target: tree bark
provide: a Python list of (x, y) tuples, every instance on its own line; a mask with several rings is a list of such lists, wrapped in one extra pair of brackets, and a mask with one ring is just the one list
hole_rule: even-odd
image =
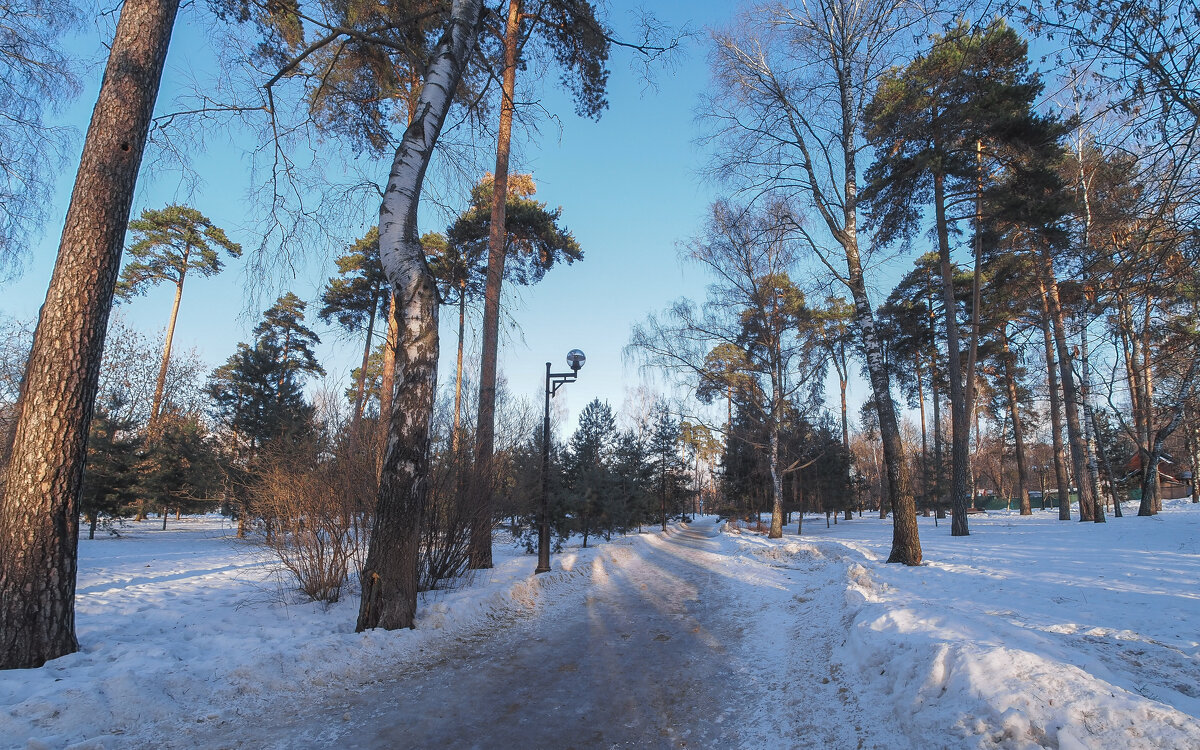
[[(1049, 249), (1043, 247), (1042, 256), (1045, 297), (1055, 343), (1063, 394), (1063, 400), (1072, 468), (1078, 492), (1081, 521), (1093, 521), (1094, 502), (1087, 479), (1087, 455), (1079, 412), (1079, 394), (1075, 382), (1071, 355), (1066, 337), (1065, 324)], [(1066, 499), (1069, 504), (1069, 494)]]
[(480, 382), (479, 390), (474, 478), (475, 509), (471, 530), (469, 568), (476, 569), (492, 567), (492, 500), (493, 486), (492, 463), (495, 441), (495, 416), (499, 321), (507, 238), (506, 223), (507, 186), (512, 122), (515, 105), (515, 82), (520, 32), (521, 0), (510, 0), (505, 28), (500, 116), (489, 233), (487, 270), (485, 283)]
[(361, 574), (362, 597), (356, 630), (379, 627), (391, 629), (413, 627), (417, 601), (420, 531), (429, 491), (429, 457), (432, 417), (437, 379), (439, 295), (425, 260), (417, 229), (417, 215), (424, 175), (474, 44), (481, 17), (481, 0), (454, 0), (447, 28), (433, 52), (414, 117), (397, 149), (380, 212), (380, 249), (384, 270), (390, 283), (400, 320), (395, 372), (399, 388), (388, 418), (389, 432), (369, 550)]
[(173, 336), (181, 301), (182, 291), (186, 272), (187, 252), (184, 256), (184, 268), (177, 283), (174, 301), (166, 332), (163, 353), (152, 402), (150, 421), (148, 426), (150, 434), (154, 435), (159, 423), (161, 407), (169, 365), (172, 348)]
[(1062, 408), (1057, 375), (1057, 360), (1053, 338), (1047, 287), (1044, 280), (1039, 273), (1038, 277), (1042, 317), (1041, 324), (1047, 369), (1047, 381), (1050, 404), (1050, 414), (1053, 458), (1059, 506), (1059, 520), (1070, 520), (1069, 483), (1064, 456), (1064, 446), (1062, 440)]
[(1024, 434), (1020, 417), (1015, 374), (1014, 370), (1015, 356), (1011, 349), (1007, 333), (1007, 323), (998, 328), (1002, 346), (1004, 366), (1004, 375), (1014, 435), (1014, 450), (1018, 473), (1018, 492), (1020, 503), (1020, 515), (1033, 515), (1027, 485), (1028, 480), (1025, 459)]
[(356, 387), (356, 394), (351, 427), (351, 440), (357, 440), (359, 436), (359, 426), (363, 412), (365, 397), (365, 386), (370, 354), (373, 343), (374, 329), (379, 298), (379, 289), (373, 293), (371, 311), (369, 315), (367, 333), (358, 381)]
[(952, 536), (970, 535), (967, 519), (969, 474), (969, 414), (964, 387), (957, 315), (957, 305), (954, 292), (954, 269), (951, 261), (945, 203), (944, 176), (939, 173), (934, 175), (935, 208), (946, 334), (952, 429), (951, 438), (951, 472)]
[(384, 439), (379, 442), (384, 447), (379, 457), (378, 469), (381, 473), (386, 454), (387, 438), (390, 429), (389, 422), (395, 396), (395, 380), (397, 348), (399, 344), (400, 330), (400, 314), (395, 293), (389, 290), (389, 304), (387, 316), (388, 324), (383, 353), (380, 392), (379, 428)]
[(0, 668), (30, 668), (75, 651), (74, 606), (79, 520), (78, 506), (89, 429), (98, 382), (100, 361), (134, 190), (179, 0), (127, 0), (122, 8), (100, 92), (92, 116), (61, 239), (58, 258), (42, 310), (21, 389), (15, 435), (0, 512)]
[(463, 374), (464, 337), (465, 331), (466, 281), (460, 283), (459, 296), (459, 313), (457, 347), (456, 370), (453, 427), (451, 445), (453, 454), (458, 457), (461, 427), (461, 409)]

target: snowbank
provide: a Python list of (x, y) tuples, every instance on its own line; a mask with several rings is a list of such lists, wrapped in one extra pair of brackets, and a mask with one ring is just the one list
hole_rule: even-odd
[(81, 650), (37, 669), (0, 671), (0, 748), (104, 748), (153, 747), (155, 735), (182, 723), (232, 720), (280, 699), (336, 684), (357, 685), (379, 679), (394, 664), (417, 661), (437, 640), (465, 633), (532, 607), (538, 599), (587, 576), (595, 550), (569, 547), (553, 559), (554, 572), (534, 577), (535, 558), (504, 544), (496, 544), (494, 569), (475, 572), (469, 586), (452, 592), (431, 592), (424, 598), (415, 630), (354, 633), (359, 596), (351, 592), (333, 606), (301, 601), (262, 547), (235, 537), (234, 530), (219, 516), (172, 521), (164, 532), (152, 521), (127, 526), (120, 536), (81, 540), (77, 606), (77, 629)]
[(1058, 521), (1056, 512), (1024, 517), (1006, 511), (972, 518), (970, 537), (950, 537), (948, 522), (935, 529), (932, 519), (919, 519), (926, 564), (913, 568), (885, 564), (890, 546), (890, 523), (874, 518), (855, 519), (827, 529), (820, 523), (807, 523), (802, 545), (792, 537), (770, 543), (760, 537), (748, 545), (774, 545), (774, 553), (757, 552), (764, 560), (836, 555), (842, 565), (848, 624), (844, 646), (834, 650), (834, 659), (867, 711), (882, 712), (880, 723), (891, 726), (900, 746), (927, 748), (1200, 748), (1200, 646), (1195, 625), (1200, 614), (1200, 507), (1175, 501), (1160, 516), (1112, 518), (1105, 525)]

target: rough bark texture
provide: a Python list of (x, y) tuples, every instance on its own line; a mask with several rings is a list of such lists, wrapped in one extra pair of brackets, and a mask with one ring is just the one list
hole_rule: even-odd
[(92, 116), (63, 231), (58, 258), (36, 332), (19, 401), (20, 409), (0, 510), (0, 668), (30, 668), (76, 650), (74, 611), (79, 494), (103, 345), (134, 189), (179, 0), (127, 0), (122, 9), (101, 88)]
[(387, 316), (388, 323), (381, 367), (382, 367), (380, 388), (379, 427), (384, 439), (380, 441), (384, 452), (379, 458), (379, 471), (382, 472), (383, 463), (386, 457), (387, 437), (390, 429), (389, 416), (392, 412), (395, 393), (395, 377), (396, 351), (399, 339), (400, 323), (396, 294), (389, 292), (389, 306)]
[(428, 500), (430, 433), (437, 377), (439, 297), (417, 233), (417, 212), (424, 175), (471, 51), (481, 17), (481, 0), (454, 0), (446, 32), (435, 48), (413, 119), (398, 147), (380, 212), (380, 249), (384, 270), (391, 285), (400, 320), (396, 362), (397, 395), (388, 416), (389, 432), (369, 550), (361, 575), (362, 593), (357, 629), (413, 627), (417, 601), (420, 524)]
[(487, 273), (485, 282), (480, 381), (477, 416), (474, 480), (475, 511), (471, 532), (469, 567), (475, 569), (492, 567), (492, 462), (495, 440), (495, 411), (500, 308), (507, 241), (506, 222), (507, 186), (521, 12), (521, 0), (510, 0), (505, 30), (501, 105), (489, 233)]

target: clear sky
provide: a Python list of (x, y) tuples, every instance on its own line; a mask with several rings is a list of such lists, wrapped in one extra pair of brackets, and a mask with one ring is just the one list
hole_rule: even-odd
[[(735, 6), (727, 2), (654, 2), (653, 9), (663, 21), (698, 32), (674, 67), (658, 72), (656, 88), (650, 88), (630, 69), (628, 53), (615, 49), (609, 91), (610, 108), (598, 123), (575, 117), (569, 100), (549, 83), (539, 90), (546, 107), (562, 124), (544, 123), (538, 136), (520, 131), (522, 161), (513, 168), (534, 173), (541, 200), (563, 208), (563, 221), (575, 234), (586, 254), (583, 262), (553, 269), (539, 285), (508, 295), (509, 309), (516, 326), (502, 342), (501, 370), (513, 392), (539, 398), (546, 360), (562, 370), (568, 349), (582, 348), (589, 358), (578, 382), (559, 392), (571, 424), (582, 406), (596, 396), (620, 409), (628, 388), (637, 387), (643, 376), (623, 355), (631, 324), (682, 295), (702, 300), (704, 279), (679, 263), (678, 244), (695, 234), (718, 188), (703, 184), (697, 173), (705, 158), (696, 141), (695, 112), (708, 81), (706, 27), (727, 22)], [(213, 138), (195, 164), (204, 181), (195, 187), (181, 185), (176, 172), (142, 175), (133, 212), (186, 200), (226, 229), (233, 239), (252, 244), (247, 228), (255, 224), (247, 194), (253, 183), (245, 152), (256, 144), (252, 133)], [(178, 349), (195, 348), (214, 367), (232, 354), (238, 341), (248, 340), (258, 314), (246, 316), (244, 263), (234, 262), (222, 277), (188, 279), (175, 338)], [(51, 217), (22, 277), (1, 288), (0, 312), (31, 320), (44, 298), (77, 162), (76, 152), (60, 179)], [(204, 4), (184, 7), (173, 41), (158, 110), (167, 112), (199, 66), (211, 65)], [(286, 287), (309, 301), (315, 300), (325, 279), (334, 273), (335, 247), (315, 248), (287, 274), (295, 277)], [(325, 340), (320, 354), (333, 379), (346, 383), (361, 353), (361, 341), (312, 321)], [(162, 328), (169, 312), (172, 290), (161, 288), (118, 308), (130, 324), (149, 333)], [(79, 148), (100, 79), (97, 65), (65, 117), (80, 130)], [(453, 379), (454, 310), (443, 310), (441, 382)], [(620, 0), (611, 4), (612, 21), (621, 30), (633, 4)], [(365, 224), (332, 228), (348, 242), (365, 232)], [(445, 219), (425, 211), (423, 231), (445, 229)], [(79, 46), (92, 44), (99, 60), (101, 31), (80, 37)], [(518, 96), (531, 94), (527, 84)]]

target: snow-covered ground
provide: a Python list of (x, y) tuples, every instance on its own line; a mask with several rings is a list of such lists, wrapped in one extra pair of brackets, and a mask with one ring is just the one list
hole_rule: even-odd
[[(733, 583), (743, 644), (727, 659), (729, 671), (757, 676), (769, 703), (746, 717), (757, 725), (738, 735), (753, 747), (843, 746), (910, 748), (1175, 748), (1200, 746), (1200, 507), (1183, 501), (1153, 518), (1110, 519), (1105, 525), (1060, 522), (1047, 513), (1025, 518), (1007, 513), (971, 517), (971, 537), (951, 538), (948, 524), (919, 519), (927, 564), (914, 569), (886, 565), (891, 524), (868, 516), (826, 528), (823, 519), (807, 518), (803, 536), (772, 540), (746, 531), (722, 534), (702, 561), (705, 576)], [(147, 748), (189, 726), (188, 736), (203, 737), (203, 727), (233, 724), (349, 683), (361, 685), (389, 669), (426, 659), (460, 637), (506, 626), (515, 610), (537, 618), (557, 598), (576, 597), (622, 566), (662, 552), (669, 539), (656, 533), (621, 541), (619, 555), (571, 547), (553, 560), (557, 572), (533, 578), (534, 558), (497, 544), (495, 569), (479, 573), (466, 589), (431, 596), (414, 631), (353, 633), (357, 596), (327, 608), (288, 594), (262, 548), (235, 539), (225, 521), (209, 518), (172, 523), (166, 533), (147, 522), (121, 536), (81, 542), (77, 624), (82, 650), (38, 669), (0, 672), (0, 747)]]
[(806, 520), (805, 537), (773, 541), (742, 533), (742, 551), (779, 565), (810, 569), (816, 561), (832, 559), (845, 572), (846, 628), (832, 658), (868, 715), (861, 720), (888, 725), (902, 747), (1055, 748), (1200, 748), (1200, 506), (1173, 500), (1162, 514), (1148, 518), (1110, 516), (1106, 524), (1057, 521), (1057, 511), (1023, 517), (1008, 511), (970, 518), (970, 537), (950, 537), (948, 521), (935, 530), (931, 519), (920, 518), (926, 564), (913, 569), (884, 563), (890, 550), (890, 525), (868, 517), (826, 528), (822, 521)]

